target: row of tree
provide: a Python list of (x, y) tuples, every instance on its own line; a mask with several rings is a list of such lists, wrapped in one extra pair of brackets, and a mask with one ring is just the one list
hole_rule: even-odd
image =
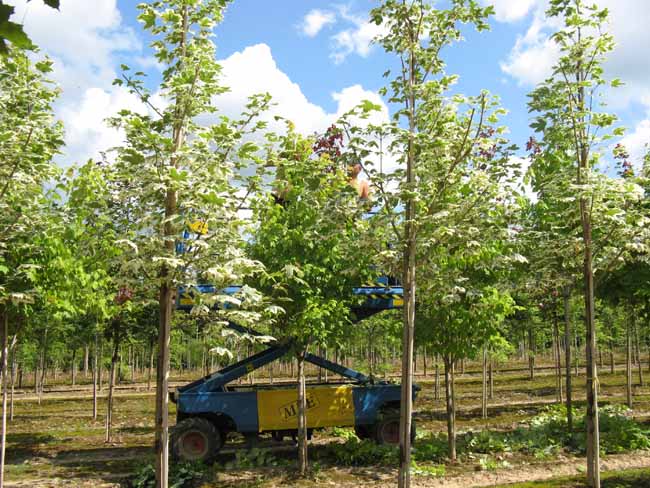
[[(603, 170), (613, 139), (622, 135), (615, 116), (602, 112), (597, 98), (603, 89), (621, 85), (605, 79), (601, 65), (615, 44), (604, 28), (608, 13), (578, 0), (551, 0), (547, 14), (565, 24), (553, 37), (562, 52), (551, 77), (530, 94), (529, 108), (534, 114), (527, 179), (537, 196), (531, 200), (520, 189), (522, 168), (499, 120), (506, 112), (487, 91), (468, 97), (453, 91), (457, 76), (447, 73), (443, 57), (468, 25), (484, 32), (493, 9), (469, 0), (456, 0), (445, 10), (421, 0), (386, 0), (369, 14), (372, 21), (386, 29), (377, 42), (397, 58), (382, 92), (394, 109), (393, 120), (378, 126), (365, 121), (377, 107), (364, 100), (322, 136), (299, 135), (289, 120), (282, 134), (271, 131), (266, 113), (272, 101), (267, 94), (253, 95), (239, 119), (219, 115), (214, 97), (224, 92), (211, 36), (229, 2), (225, 0), (167, 0), (141, 4), (139, 20), (154, 39), (151, 46), (158, 61), (166, 67), (158, 87), (126, 66), (116, 84), (136, 95), (140, 105), (126, 108), (106, 123), (124, 131), (125, 141), (109, 158), (63, 171), (52, 160), (63, 147), (63, 123), (54, 120), (52, 105), (59, 92), (47, 77), (53, 66), (47, 59), (34, 63), (16, 42), (0, 60), (0, 314), (3, 330), (2, 380), (5, 406), (10, 358), (23, 358), (23, 367), (40, 372), (39, 389), (52, 358), (64, 357), (76, 369), (78, 350), (92, 360), (95, 390), (101, 378), (99, 363), (109, 358), (107, 437), (120, 354), (133, 340), (156, 369), (156, 453), (158, 486), (168, 486), (168, 394), (172, 340), (187, 349), (187, 365), (193, 363), (190, 341), (199, 341), (201, 351), (225, 356), (254, 346), (254, 337), (233, 337), (224, 326), (232, 321), (293, 344), (298, 376), (300, 473), (307, 471), (307, 456), (304, 357), (309, 348), (340, 349), (353, 334), (351, 288), (385, 273), (402, 278), (405, 303), (402, 328), (390, 317), (377, 317), (363, 327), (402, 335), (402, 399), (399, 485), (410, 486), (410, 443), (414, 346), (416, 342), (441, 359), (445, 373), (450, 459), (456, 459), (454, 372), (464, 358), (487, 357), (523, 340), (530, 350), (531, 370), (543, 333), (537, 324), (549, 324), (558, 380), (564, 354), (567, 405), (572, 401), (571, 369), (577, 344), (585, 345), (588, 441), (588, 481), (599, 487), (596, 311), (609, 330), (622, 303), (629, 304), (628, 317), (647, 302), (648, 160), (637, 173), (621, 145), (611, 155), (620, 167), (619, 176)], [(246, 284), (237, 295), (196, 296), (192, 314), (174, 313), (179, 289), (207, 282), (219, 289), (238, 282)], [(349, 182), (349, 167), (362, 163), (372, 182), (372, 202), (361, 201)], [(577, 327), (575, 297), (582, 297), (585, 331)], [(384, 174), (382, 159), (394, 158), (399, 169)], [(626, 339), (630, 352), (637, 324), (629, 326)], [(366, 352), (380, 348), (369, 333)], [(3, 413), (3, 457), (7, 425)]]

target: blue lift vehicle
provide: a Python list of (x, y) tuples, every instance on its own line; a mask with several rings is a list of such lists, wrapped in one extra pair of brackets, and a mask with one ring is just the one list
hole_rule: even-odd
[[(274, 343), (265, 350), (198, 380), (177, 389), (172, 395), (172, 399), (177, 405), (177, 423), (172, 432), (171, 449), (173, 458), (191, 461), (212, 461), (225, 442), (228, 433), (237, 432), (252, 440), (262, 433), (270, 433), (274, 439), (280, 441), (286, 436), (296, 437), (298, 414), (296, 386), (291, 384), (236, 385), (232, 382), (288, 354), (291, 349), (291, 343)], [(341, 376), (343, 380), (336, 382), (308, 383), (306, 393), (308, 432), (327, 427), (353, 427), (360, 438), (373, 439), (380, 443), (397, 443), (399, 438), (399, 415), (401, 392), (400, 385), (377, 380), (321, 357), (308, 353), (304, 360)], [(353, 290), (354, 295), (366, 297), (361, 306), (353, 310), (358, 321), (382, 310), (400, 308), (403, 304), (403, 288), (390, 285), (386, 282), (377, 286), (360, 287)], [(190, 293), (180, 289), (177, 304), (179, 310), (190, 310), (193, 302), (192, 293), (216, 293), (214, 287), (200, 286)], [(230, 327), (241, 332), (255, 333), (231, 322)], [(220, 293), (235, 294), (239, 287), (230, 287)], [(414, 384), (412, 394), (414, 399), (420, 388)]]

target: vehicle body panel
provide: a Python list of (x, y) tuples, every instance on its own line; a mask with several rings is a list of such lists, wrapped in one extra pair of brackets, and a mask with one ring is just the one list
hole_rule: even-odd
[[(256, 433), (297, 429), (297, 390), (295, 385), (280, 387), (270, 387), (266, 386), (254, 387), (249, 391), (188, 392), (179, 395), (177, 399), (177, 411), (182, 416), (219, 414), (228, 416), (234, 422), (236, 431), (244, 433)], [(401, 390), (399, 385), (389, 384), (363, 385), (345, 384), (316, 384), (307, 386), (306, 392), (307, 408), (307, 428), (366, 426), (374, 424), (382, 411), (391, 408), (399, 408)], [(414, 385), (413, 394), (414, 399), (419, 388)]]

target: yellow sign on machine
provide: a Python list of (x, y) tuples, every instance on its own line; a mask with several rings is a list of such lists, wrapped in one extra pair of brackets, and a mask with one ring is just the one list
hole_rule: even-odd
[(204, 235), (208, 233), (208, 226), (206, 222), (200, 221), (195, 221), (189, 224), (190, 231), (191, 230), (197, 234)]
[[(354, 408), (352, 386), (333, 386), (331, 387), (323, 387), (307, 388), (306, 397), (307, 408), (306, 415), (308, 428), (315, 428), (333, 426), (354, 426)], [(297, 393), (295, 389), (261, 390), (257, 392), (259, 431), (296, 429), (298, 424), (298, 408)]]

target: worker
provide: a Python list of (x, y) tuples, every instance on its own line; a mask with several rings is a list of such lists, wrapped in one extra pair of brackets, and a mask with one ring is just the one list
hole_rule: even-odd
[(361, 180), (358, 178), (363, 168), (359, 162), (349, 168), (349, 177), (350, 175), (349, 183), (357, 192), (359, 198), (366, 201), (369, 197), (370, 190), (369, 188), (369, 184), (367, 180)]

